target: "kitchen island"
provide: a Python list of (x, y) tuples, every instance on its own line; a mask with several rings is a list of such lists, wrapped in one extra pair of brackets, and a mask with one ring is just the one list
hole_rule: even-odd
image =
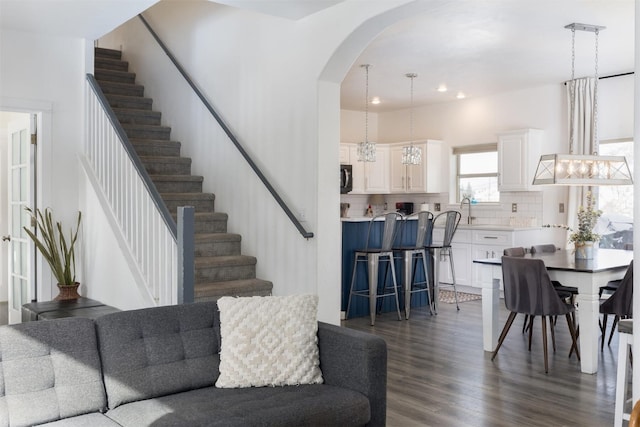
[[(484, 271), (472, 263), (473, 259), (493, 258), (501, 255), (503, 250), (508, 247), (522, 246), (527, 248), (535, 244), (554, 243), (563, 242), (562, 230), (549, 228), (503, 225), (477, 224), (470, 225), (460, 223), (452, 242), (452, 251), (455, 267), (456, 281), (458, 285), (478, 288), (478, 294), (487, 278), (483, 276)], [(370, 218), (366, 217), (341, 218), (342, 226), (342, 313), (346, 312), (353, 269), (354, 252), (365, 247)], [(367, 298), (355, 297), (352, 302), (348, 318), (369, 315)], [(398, 241), (398, 245), (411, 245), (415, 240), (417, 221), (409, 220), (405, 226), (404, 231)], [(448, 260), (440, 260), (439, 276), (442, 283), (452, 283), (452, 277)], [(412, 295), (411, 307), (425, 307), (427, 302), (425, 292)], [(363, 266), (359, 266), (363, 270), (358, 272), (355, 289), (367, 289), (367, 284)], [(381, 307), (382, 312), (395, 311), (395, 301), (391, 298), (384, 298)], [(398, 258), (395, 265), (398, 285), (404, 283), (402, 260)], [(373, 225), (374, 241), (379, 237), (382, 231), (382, 221)], [(441, 242), (443, 229), (436, 227), (433, 233), (434, 242)], [(422, 269), (418, 268), (416, 280), (424, 281)], [(403, 309), (403, 294), (399, 295), (401, 311)], [(384, 274), (384, 268), (379, 275), (381, 281)]]

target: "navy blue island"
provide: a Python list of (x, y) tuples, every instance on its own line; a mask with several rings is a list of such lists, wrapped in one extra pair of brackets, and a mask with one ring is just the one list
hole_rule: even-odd
[[(341, 311), (345, 313), (348, 318), (360, 317), (369, 315), (369, 303), (368, 298), (354, 296), (351, 305), (350, 312), (346, 313), (348, 302), (353, 270), (355, 251), (366, 247), (367, 234), (371, 218), (361, 217), (363, 218), (341, 218), (342, 226), (342, 292)], [(409, 220), (404, 223), (402, 231), (397, 234), (395, 246), (410, 246), (415, 244), (417, 229), (417, 220)], [(394, 264), (396, 272), (400, 309), (404, 314), (404, 287), (405, 279), (403, 271), (403, 265), (402, 254), (397, 254)], [(367, 280), (366, 263), (359, 262), (355, 286), (356, 290), (368, 289)], [(378, 305), (378, 312), (392, 312), (396, 311), (395, 300), (392, 296), (381, 299)], [(427, 296), (424, 291), (412, 295), (410, 308), (427, 306)], [(371, 241), (380, 242), (384, 221), (373, 221)], [(417, 267), (414, 280), (424, 282), (424, 275), (423, 268)], [(381, 263), (379, 278), (378, 289), (381, 289), (385, 274), (384, 263)], [(428, 268), (431, 275), (433, 275), (432, 258), (428, 257)], [(391, 284), (391, 272), (389, 268), (387, 282)]]

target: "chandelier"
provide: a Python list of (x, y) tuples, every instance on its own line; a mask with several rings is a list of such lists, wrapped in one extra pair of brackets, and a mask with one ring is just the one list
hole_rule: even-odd
[[(600, 156), (595, 152), (591, 154), (550, 154), (541, 156), (533, 181), (533, 185), (573, 185), (577, 186), (616, 185), (629, 185), (633, 184), (630, 171), (625, 156)], [(607, 27), (585, 24), (573, 23), (564, 27), (572, 30), (572, 74), (570, 84), (571, 95), (570, 146), (573, 147), (574, 135), (574, 122), (575, 100), (574, 96), (575, 86), (575, 30), (593, 32), (595, 35), (595, 74), (593, 112), (593, 129), (594, 147), (598, 148), (598, 40), (599, 32)]]
[(418, 76), (414, 73), (407, 73), (406, 77), (410, 78), (411, 82), (410, 115), (410, 142), (409, 146), (403, 147), (402, 156), (402, 163), (406, 165), (417, 165), (421, 164), (422, 156), (422, 152), (420, 148), (414, 145), (413, 132), (413, 119), (414, 113), (413, 109), (414, 93), (414, 79)]
[(358, 161), (367, 162), (376, 162), (376, 143), (368, 140), (368, 116), (369, 94), (369, 72), (370, 64), (364, 64), (360, 66), (365, 69), (366, 78), (365, 82), (365, 137), (363, 142), (358, 143), (357, 148), (357, 153)]

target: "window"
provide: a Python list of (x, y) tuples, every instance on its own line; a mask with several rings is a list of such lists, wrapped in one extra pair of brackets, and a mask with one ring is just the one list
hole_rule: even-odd
[[(624, 186), (602, 186), (598, 187), (597, 203), (599, 208), (603, 213), (596, 230), (601, 236), (599, 247), (620, 248), (624, 249), (626, 244), (633, 244), (633, 184)], [(599, 150), (599, 155), (608, 155), (625, 156), (632, 174), (634, 169), (633, 160), (633, 140), (614, 140), (612, 141), (600, 141)]]
[(456, 147), (453, 152), (456, 156), (457, 164), (457, 190), (456, 201), (460, 202), (464, 197), (468, 197), (474, 202), (499, 202), (498, 179), (498, 169), (497, 144), (485, 144), (476, 146)]

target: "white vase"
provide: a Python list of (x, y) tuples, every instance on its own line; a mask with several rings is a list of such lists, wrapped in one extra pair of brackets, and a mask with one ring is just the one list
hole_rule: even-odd
[(594, 258), (594, 241), (586, 241), (581, 243), (575, 242), (575, 260), (585, 260)]

